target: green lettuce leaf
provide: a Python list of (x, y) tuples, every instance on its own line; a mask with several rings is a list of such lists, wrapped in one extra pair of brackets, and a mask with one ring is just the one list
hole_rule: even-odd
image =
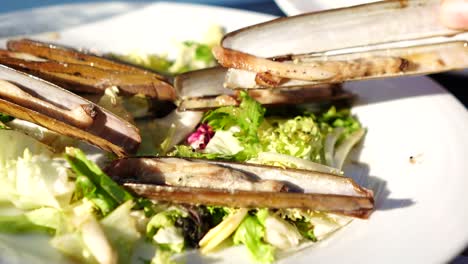
[(9, 127), (4, 124), (6, 123), (14, 119), (14, 118), (8, 115), (1, 113), (0, 114), (0, 129), (9, 129), (7, 128)]
[(171, 208), (158, 213), (152, 217), (147, 225), (147, 227), (146, 234), (148, 238), (153, 238), (153, 237), (160, 228), (174, 226), (175, 223), (178, 218), (183, 217), (188, 217), (187, 212), (184, 211), (176, 207), (171, 207)]
[(183, 157), (188, 158), (194, 158), (213, 159), (217, 159), (234, 160), (235, 158), (231, 156), (227, 156), (219, 153), (207, 153), (195, 151), (189, 146), (183, 145), (178, 145), (174, 147), (176, 148), (173, 152), (169, 153), (169, 156)]
[(86, 155), (81, 150), (74, 148), (67, 148), (65, 156), (66, 159), (77, 176), (76, 183), (76, 190), (74, 199), (77, 200), (81, 199), (85, 197), (92, 201), (104, 216), (108, 214), (119, 205), (129, 200), (133, 200), (133, 196), (122, 187), (115, 182), (107, 175), (93, 162), (87, 159)]
[(112, 58), (147, 68), (161, 73), (170, 75), (179, 74), (184, 72), (216, 66), (216, 61), (210, 49), (215, 45), (218, 45), (224, 34), (224, 30), (220, 26), (214, 25), (210, 27), (201, 41), (185, 41), (181, 43), (177, 43), (178, 50), (177, 55), (174, 60), (169, 59), (167, 55), (151, 54), (144, 53), (139, 51), (135, 51), (125, 55), (112, 54), (108, 55)]
[(206, 153), (215, 153), (227, 156), (233, 156), (240, 152), (244, 150), (244, 148), (241, 144), (239, 140), (234, 136), (233, 132), (229, 131), (230, 130), (226, 131), (218, 130), (206, 146), (203, 152)]
[(278, 215), (270, 213), (269, 209), (262, 209), (257, 212), (257, 217), (259, 221), (265, 228), (264, 241), (277, 248), (284, 249), (294, 248), (299, 245), (299, 243), (302, 238), (301, 234), (293, 224), (285, 220)]
[(113, 54), (107, 55), (111, 58), (119, 60), (126, 62), (146, 68), (159, 72), (168, 74), (170, 73), (169, 69), (173, 63), (173, 62), (168, 59), (167, 56), (154, 54), (149, 54), (137, 51), (135, 51), (125, 55)]
[(234, 126), (239, 126), (239, 132), (234, 133), (234, 136), (238, 139), (244, 149), (234, 155), (234, 159), (238, 161), (244, 161), (256, 156), (256, 155), (261, 149), (259, 136), (257, 132), (264, 118), (265, 108), (263, 107), (245, 92), (240, 93), (241, 102), (239, 106), (240, 107), (232, 106), (221, 107), (206, 114), (202, 122), (207, 123), (216, 131), (219, 130), (228, 130)]
[(206, 206), (206, 209), (211, 216), (212, 225), (215, 226), (219, 224), (225, 217), (231, 213), (232, 209), (227, 207), (217, 206)]
[(23, 233), (43, 233), (52, 234), (54, 231), (54, 229), (41, 225), (37, 224), (32, 221), (24, 214), (18, 215), (0, 215), (0, 233), (20, 234)]
[(362, 127), (360, 123), (357, 118), (352, 115), (350, 109), (343, 109), (337, 110), (333, 105), (329, 110), (318, 116), (317, 121), (320, 127), (322, 134), (327, 134), (332, 132), (336, 128), (344, 128), (344, 132), (340, 138), (339, 142), (354, 132), (358, 130)]
[(2, 123), (6, 123), (14, 119), (14, 117), (1, 113), (0, 114), (0, 122)]
[(275, 248), (272, 246), (263, 242), (265, 231), (264, 226), (260, 222), (256, 216), (248, 215), (243, 221), (238, 228), (234, 234), (233, 239), (234, 244), (244, 244), (247, 248), (252, 259), (260, 263), (272, 263), (274, 260)]
[(126, 263), (130, 263), (133, 251), (136, 241), (140, 238), (140, 234), (137, 229), (136, 220), (130, 215), (133, 205), (133, 201), (127, 201), (118, 207), (100, 221), (104, 231), (112, 246), (118, 254), (118, 262), (123, 264)]
[(314, 225), (305, 219), (301, 219), (301, 220), (294, 222), (295, 225), (302, 236), (314, 242), (318, 241), (314, 233)]

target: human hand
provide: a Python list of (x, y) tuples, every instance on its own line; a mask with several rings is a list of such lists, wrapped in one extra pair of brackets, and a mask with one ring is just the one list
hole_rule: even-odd
[(459, 29), (463, 29), (468, 30), (468, 0), (443, 0), (441, 5), (440, 12), (440, 19), (442, 23), (446, 26), (450, 28)]

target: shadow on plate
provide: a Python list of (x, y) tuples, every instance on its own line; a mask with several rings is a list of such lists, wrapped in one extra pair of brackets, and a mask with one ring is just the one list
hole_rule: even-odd
[(359, 158), (361, 154), (362, 148), (362, 142), (350, 153), (348, 161), (344, 168), (345, 175), (352, 178), (360, 185), (372, 190), (374, 192), (375, 206), (376, 210), (387, 210), (398, 209), (407, 207), (411, 206), (416, 203), (410, 198), (396, 199), (390, 198), (391, 191), (387, 188), (387, 181), (379, 177), (370, 175), (370, 168), (367, 163), (359, 162)]
[(403, 77), (387, 79), (352, 82), (344, 84), (344, 88), (357, 94), (358, 97), (354, 106), (373, 104), (403, 99), (415, 97), (422, 97), (445, 94), (446, 92), (440, 85), (431, 79), (426, 77), (416, 77), (412, 76), (410, 77)]

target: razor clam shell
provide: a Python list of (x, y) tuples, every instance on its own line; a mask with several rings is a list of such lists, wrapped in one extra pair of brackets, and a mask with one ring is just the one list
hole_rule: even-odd
[(80, 92), (103, 94), (106, 88), (113, 86), (119, 87), (123, 94), (131, 95), (142, 94), (151, 98), (162, 100), (175, 100), (175, 93), (173, 88), (170, 84), (166, 82), (148, 75), (129, 71), (130, 72), (117, 71), (110, 69), (105, 69), (90, 65), (52, 61), (32, 61), (18, 58), (18, 55), (2, 51), (2, 56), (0, 56), (0, 64), (2, 64), (16, 69), (36, 76), (61, 86), (71, 91)]
[(118, 62), (89, 53), (79, 51), (72, 48), (62, 46), (50, 43), (47, 43), (29, 39), (20, 39), (16, 40), (9, 40), (7, 43), (8, 50), (15, 52), (20, 52), (30, 54), (44, 59), (67, 63), (86, 65), (98, 68), (128, 73), (129, 72), (152, 76), (159, 79), (164, 80), (164, 76), (133, 66)]
[[(230, 89), (224, 88), (224, 80), (228, 69), (217, 67), (208, 69), (199, 70), (186, 73), (176, 76), (174, 86), (179, 96), (178, 106), (179, 110), (201, 110), (203, 111), (223, 106), (234, 105), (239, 105), (236, 94), (237, 92)], [(312, 90), (305, 86), (295, 86), (288, 89), (274, 89), (270, 88), (262, 89), (252, 89), (248, 94), (263, 105), (278, 105), (291, 104), (310, 103), (324, 101), (351, 100), (354, 95), (341, 89), (341, 85), (337, 84), (323, 84), (321, 85), (315, 85)]]
[(124, 95), (142, 94), (151, 98), (161, 100), (175, 100), (176, 96), (173, 88), (166, 77), (160, 74), (135, 66), (80, 51), (70, 48), (28, 39), (20, 39), (18, 40), (9, 40), (7, 43), (8, 50), (0, 50), (0, 63), (34, 75), (57, 84), (64, 88), (73, 91), (102, 94), (106, 88), (113, 85), (118, 86)]
[(240, 171), (226, 167), (213, 164), (193, 162), (185, 159), (184, 158), (130, 158), (115, 160), (107, 167), (106, 172), (120, 182), (124, 181), (129, 178), (132, 179), (138, 178), (138, 182), (160, 185), (166, 185), (183, 187), (206, 188), (214, 188), (230, 190), (265, 191), (279, 191), (286, 190), (284, 183), (277, 181), (257, 179)]
[[(158, 172), (157, 167), (157, 162), (151, 162), (151, 160), (155, 160), (163, 162), (166, 160), (172, 163), (179, 161), (185, 163), (188, 161), (197, 164), (204, 164), (220, 166), (232, 170), (238, 171), (250, 176), (254, 180), (272, 180), (284, 182), (289, 189), (308, 193), (341, 195), (363, 197), (373, 197), (372, 191), (359, 186), (350, 178), (337, 175), (298, 169), (288, 169), (272, 166), (223, 161), (217, 161), (201, 159), (189, 159), (168, 157), (148, 158), (142, 157), (140, 158), (124, 158), (116, 161), (106, 169), (106, 172), (118, 182), (136, 181), (146, 183), (160, 184), (166, 182), (165, 176)], [(195, 170), (189, 170), (187, 166), (183, 166), (186, 173), (191, 175), (198, 172)], [(184, 173), (184, 171), (177, 171), (177, 173)], [(124, 168), (126, 169), (117, 169), (117, 167)], [(165, 175), (170, 177), (172, 175)]]
[(440, 6), (440, 0), (391, 0), (351, 7), (311, 13), (290, 17), (276, 19), (234, 31), (226, 35), (221, 42), (223, 47), (232, 49), (262, 57), (272, 57), (287, 54), (302, 54), (314, 52), (321, 52), (368, 45), (441, 36), (448, 36), (458, 33), (459, 31), (446, 28), (438, 20), (438, 10)]
[(82, 140), (86, 141), (105, 150), (110, 151), (119, 156), (123, 156), (134, 152), (139, 146), (141, 139), (137, 128), (106, 110), (62, 88), (33, 76), (28, 75), (0, 64), (0, 79), (7, 81), (19, 86), (21, 89), (39, 99), (50, 103), (60, 108), (67, 109), (72, 109), (85, 105), (92, 105), (96, 113), (92, 125), (85, 129), (81, 129), (74, 126), (50, 117), (45, 113), (34, 111), (18, 104), (0, 98), (0, 111), (18, 118), (32, 122), (47, 128), (58, 133)]
[(221, 161), (198, 159), (188, 159), (193, 162), (205, 162), (209, 164), (213, 164), (241, 171), (247, 174), (254, 175), (260, 179), (265, 180), (276, 180), (285, 182), (293, 190), (294, 186), (299, 187), (302, 191), (307, 193), (328, 194), (352, 196), (365, 197), (372, 197), (373, 195), (372, 191), (362, 187), (355, 183), (351, 178), (338, 175), (299, 169), (288, 169), (272, 166), (265, 165), (251, 164), (236, 162)]
[[(124, 158), (115, 161), (105, 170), (113, 179), (140, 195), (154, 200), (193, 204), (217, 205), (235, 207), (262, 208), (301, 208), (313, 210), (319, 210), (366, 218), (370, 215), (374, 207), (373, 192), (357, 185), (352, 179), (336, 175), (296, 169), (285, 169), (277, 167), (242, 163), (196, 159), (188, 159), (168, 157), (158, 158)], [(269, 189), (247, 188), (245, 184), (238, 184), (235, 179), (240, 175), (245, 180), (264, 186), (267, 184), (285, 186), (291, 192), (279, 192), (273, 188)], [(159, 164), (170, 164), (172, 169), (162, 168)]]
[(338, 195), (303, 193), (273, 192), (235, 191), (230, 191), (217, 189), (162, 186), (134, 183), (125, 183), (124, 186), (141, 196), (158, 201), (163, 201), (177, 203), (199, 205), (214, 205), (231, 207), (252, 208), (263, 208), (286, 209), (295, 208), (322, 211), (345, 215), (365, 219), (369, 218), (374, 209), (374, 200), (370, 197), (362, 197)]
[(220, 67), (214, 67), (206, 69), (192, 71), (178, 75), (174, 78), (174, 87), (178, 96), (182, 99), (186, 98), (195, 97), (211, 96), (215, 95), (226, 94), (231, 95), (235, 93), (231, 90), (227, 89), (223, 86), (225, 76), (227, 69)]
[[(349, 81), (395, 77), (399, 77), (405, 75), (416, 75), (427, 74), (464, 68), (468, 66), (468, 41), (455, 41), (451, 42), (423, 45), (411, 47), (402, 47), (368, 51), (364, 53), (355, 53), (335, 54), (329, 55), (328, 53), (316, 54), (293, 55), (289, 58), (296, 63), (307, 63), (326, 60), (329, 61), (337, 60), (342, 61), (351, 60), (359, 58), (368, 58), (382, 56), (400, 57), (408, 61), (408, 65), (404, 72), (364, 76), (349, 79)], [(229, 69), (226, 75), (225, 86), (234, 89), (244, 88), (245, 89), (252, 88), (261, 89), (263, 88), (256, 84), (255, 77), (256, 73), (237, 69)], [(312, 81), (290, 80), (279, 86), (282, 88), (293, 87), (299, 85), (308, 85), (312, 86), (330, 82), (326, 80), (322, 81)]]

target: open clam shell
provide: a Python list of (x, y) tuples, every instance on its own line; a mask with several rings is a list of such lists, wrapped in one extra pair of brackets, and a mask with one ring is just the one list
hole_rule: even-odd
[(125, 94), (133, 95), (136, 94), (141, 94), (154, 99), (174, 101), (176, 95), (173, 88), (165, 77), (159, 74), (97, 56), (72, 49), (28, 39), (22, 39), (20, 40), (11, 40), (7, 42), (8, 51), (4, 50), (0, 51), (0, 63), (8, 66), (37, 76), (61, 86), (72, 91), (81, 92), (102, 94), (107, 87), (116, 86)]
[[(207, 110), (223, 106), (233, 105), (234, 106), (239, 105), (238, 96), (239, 91), (235, 91), (224, 87), (225, 77), (228, 69), (220, 67), (213, 68), (189, 72), (176, 76), (174, 86), (179, 97), (178, 106), (179, 110)], [(343, 90), (340, 84), (325, 84), (321, 85), (314, 85), (312, 88), (307, 86), (288, 87), (288, 89), (252, 89), (248, 91), (249, 95), (261, 104), (270, 106), (281, 105), (301, 104), (305, 103), (326, 102), (349, 101), (354, 98), (354, 94)]]
[(0, 112), (28, 121), (32, 122), (64, 135), (86, 141), (105, 150), (110, 151), (119, 156), (123, 156), (135, 152), (141, 141), (138, 129), (134, 126), (91, 102), (51, 83), (4, 66), (0, 64)]

